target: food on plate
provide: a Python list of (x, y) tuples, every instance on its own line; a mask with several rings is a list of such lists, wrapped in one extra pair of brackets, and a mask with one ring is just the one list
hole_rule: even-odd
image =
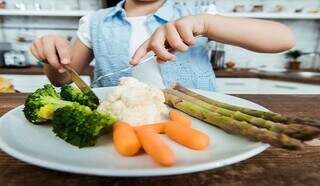
[[(70, 144), (81, 148), (93, 146), (95, 145), (99, 137), (112, 131), (114, 147), (122, 156), (135, 156), (142, 148), (150, 155), (154, 161), (164, 166), (172, 166), (176, 161), (174, 152), (170, 148), (161, 138), (159, 134), (164, 134), (174, 141), (192, 149), (201, 150), (207, 147), (209, 143), (209, 137), (205, 134), (197, 130), (191, 128), (191, 120), (187, 116), (176, 110), (169, 111), (165, 103), (164, 93), (160, 89), (146, 85), (133, 78), (122, 78), (118, 87), (115, 87), (108, 97), (108, 99), (97, 107), (99, 102), (89, 97), (78, 89), (68, 85), (61, 88), (60, 94), (52, 85), (46, 85), (33, 93), (26, 99), (25, 106), (23, 110), (25, 117), (32, 123), (37, 125), (44, 124), (51, 124), (53, 128), (53, 132), (60, 138)], [(164, 118), (169, 118), (169, 121), (164, 121)]]
[(57, 109), (54, 113), (53, 118), (53, 132), (59, 137), (67, 142), (80, 148), (87, 147), (95, 145), (97, 140), (101, 135), (106, 133), (112, 131), (113, 124), (118, 120), (115, 117), (109, 114), (101, 113), (97, 111), (92, 111), (89, 107), (81, 105), (74, 105), (72, 106), (68, 106), (61, 108)]
[(191, 127), (178, 123), (174, 121), (170, 123), (165, 126), (165, 133), (169, 138), (178, 143), (192, 149), (197, 150), (202, 150), (206, 148), (209, 144), (209, 136), (202, 132), (191, 128)]
[(164, 133), (165, 127), (167, 124), (171, 122), (172, 121), (167, 121), (169, 122), (164, 122), (152, 124), (149, 124), (141, 125), (137, 127), (135, 127), (136, 129), (144, 127), (147, 127), (152, 129), (156, 131), (157, 133), (162, 134)]
[(157, 123), (162, 121), (162, 116), (168, 114), (168, 110), (165, 104), (164, 105), (165, 100), (163, 92), (158, 88), (150, 86), (139, 81), (131, 77), (125, 77), (120, 80), (119, 86), (115, 87), (109, 95), (108, 94), (107, 100), (100, 104), (98, 108), (99, 111), (113, 114), (120, 120), (129, 123), (134, 126), (149, 123)]
[(25, 102), (25, 106), (23, 110), (25, 116), (27, 120), (34, 124), (44, 124), (50, 122), (52, 119), (54, 111), (60, 108), (70, 105), (79, 105), (78, 103), (67, 101), (65, 101), (61, 99), (59, 94), (52, 85), (45, 85), (44, 87), (37, 90), (33, 93), (29, 95)]
[(242, 113), (260, 118), (271, 121), (286, 124), (297, 124), (308, 125), (316, 127), (320, 127), (320, 120), (310, 118), (292, 117), (285, 116), (278, 113), (262, 111), (250, 109), (224, 103), (221, 102), (204, 96), (190, 90), (184, 87), (178, 83), (174, 84), (172, 88), (192, 97), (196, 98), (203, 101), (215, 106), (229, 110), (234, 111), (238, 111)]
[(303, 147), (302, 143), (298, 140), (291, 138), (284, 134), (277, 133), (264, 129), (259, 128), (252, 125), (246, 122), (242, 121), (238, 121), (232, 118), (224, 116), (213, 111), (211, 111), (205, 108), (172, 94), (166, 94), (168, 104), (172, 105), (172, 106), (185, 112), (192, 116), (209, 123), (222, 129), (230, 133), (240, 134), (245, 136), (251, 139), (268, 143), (275, 146), (280, 147), (291, 149), (299, 149)]
[(171, 110), (169, 113), (170, 120), (175, 121), (183, 125), (191, 127), (189, 126), (191, 126), (191, 122), (190, 119), (180, 112), (175, 110)]
[(110, 131), (113, 125), (117, 121), (116, 117), (106, 113), (100, 113), (95, 110), (91, 110), (89, 106), (81, 105), (76, 102), (62, 100), (59, 94), (52, 85), (45, 85), (44, 87), (37, 90), (28, 97), (25, 102), (25, 106), (23, 110), (24, 114), (28, 121), (36, 125), (45, 124), (53, 124), (53, 132), (59, 137), (71, 144), (79, 147), (79, 148), (91, 146), (95, 145), (98, 137), (104, 133)]
[(61, 90), (60, 95), (63, 100), (69, 101), (76, 102), (82, 105), (85, 105), (89, 107), (94, 110), (95, 109), (99, 106), (99, 100), (98, 100), (94, 97), (92, 97), (89, 95), (84, 94), (81, 90), (77, 88), (70, 85), (65, 85), (61, 87)]
[(175, 155), (174, 153), (166, 143), (161, 139), (159, 134), (154, 130), (150, 128), (146, 127), (143, 127), (136, 129), (137, 134), (140, 141), (144, 150), (151, 156), (153, 160), (163, 166), (172, 166), (176, 161)]
[(245, 121), (251, 124), (261, 128), (265, 128), (273, 132), (282, 133), (294, 138), (301, 140), (308, 140), (316, 138), (320, 134), (320, 130), (316, 128), (310, 126), (294, 124), (283, 124), (267, 120), (246, 114), (243, 113), (239, 111), (227, 110), (229, 109), (221, 108), (193, 97), (185, 94), (176, 90), (172, 90), (168, 89), (167, 92), (173, 94), (197, 104), (205, 108), (220, 114), (234, 119), (240, 121)]
[(15, 91), (13, 84), (7, 79), (1, 76), (0, 77), (0, 93), (14, 93)]
[(114, 125), (113, 130), (113, 143), (115, 148), (121, 155), (126, 156), (132, 156), (136, 154), (141, 148), (141, 144), (136, 133), (134, 128), (129, 124), (124, 122), (119, 121)]
[[(249, 110), (251, 109), (241, 108), (230, 105), (223, 107), (224, 103), (220, 103), (216, 104), (217, 101), (213, 100), (191, 91), (178, 84), (169, 89), (164, 90), (167, 104), (184, 112), (201, 120), (225, 130), (226, 132), (238, 134), (248, 137), (250, 139), (267, 143), (279, 147), (290, 149), (301, 149), (304, 145), (300, 140), (312, 139), (317, 137), (320, 132), (317, 128), (305, 125), (295, 124), (294, 125), (274, 122), (269, 120), (257, 117), (257, 115), (249, 115), (249, 112), (242, 112), (242, 110)], [(280, 116), (284, 118), (286, 116)], [(254, 110), (249, 111), (253, 112)]]

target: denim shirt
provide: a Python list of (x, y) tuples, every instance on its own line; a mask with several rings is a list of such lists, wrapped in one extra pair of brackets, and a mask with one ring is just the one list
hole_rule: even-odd
[[(125, 10), (123, 9), (124, 1), (121, 1), (117, 6), (110, 8), (97, 11), (92, 17), (91, 21), (90, 30), (92, 46), (96, 62), (94, 77), (95, 79), (105, 74), (123, 69), (129, 66), (128, 63), (131, 57), (129, 54), (129, 43), (131, 35), (131, 26), (127, 19)], [(176, 62), (169, 62), (160, 65), (160, 72), (165, 86), (170, 86), (173, 82), (178, 82), (189, 88), (193, 88), (212, 91), (215, 90), (215, 78), (212, 66), (209, 60), (207, 48), (207, 38), (201, 37), (197, 39), (197, 44), (191, 47), (187, 52), (181, 53), (176, 53)], [(171, 0), (167, 0), (161, 8), (154, 14), (147, 18), (147, 27), (153, 32), (160, 26), (181, 17), (191, 15), (198, 11), (194, 8), (188, 8), (184, 6), (175, 4)], [(132, 76), (131, 70), (120, 73), (104, 78), (98, 82), (96, 86), (104, 87), (105, 86), (114, 86), (118, 84), (119, 78), (126, 76)]]

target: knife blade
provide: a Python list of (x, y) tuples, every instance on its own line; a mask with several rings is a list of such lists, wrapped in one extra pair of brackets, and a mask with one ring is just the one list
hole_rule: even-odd
[(65, 68), (69, 74), (71, 79), (75, 84), (81, 91), (92, 99), (97, 102), (99, 102), (99, 100), (95, 93), (93, 91), (79, 75), (73, 68), (68, 65), (64, 65)]
[[(63, 65), (69, 75), (71, 79), (75, 84), (81, 91), (82, 92), (88, 96), (95, 102), (99, 103), (99, 99), (89, 86), (86, 83), (74, 69), (68, 65)], [(48, 64), (49, 64), (47, 60), (42, 60), (43, 63)]]

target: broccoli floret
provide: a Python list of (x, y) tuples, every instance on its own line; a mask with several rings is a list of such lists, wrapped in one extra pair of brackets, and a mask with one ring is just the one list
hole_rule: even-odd
[(99, 100), (95, 97), (88, 94), (88, 95), (82, 92), (77, 88), (73, 87), (69, 85), (62, 86), (60, 94), (63, 100), (75, 102), (79, 103), (79, 104), (87, 106), (94, 110), (99, 106)]
[(52, 119), (54, 111), (57, 109), (68, 105), (80, 104), (67, 101), (61, 100), (59, 95), (52, 85), (49, 84), (44, 86), (44, 87), (37, 90), (33, 93), (29, 95), (25, 102), (25, 106), (23, 110), (25, 116), (31, 123), (36, 124), (44, 124), (50, 122)]
[(57, 136), (61, 138), (67, 142), (80, 148), (94, 146), (99, 136), (111, 130), (112, 126), (116, 122), (116, 118), (114, 116), (98, 112), (99, 111), (92, 111), (89, 107), (81, 105), (76, 105), (74, 106), (68, 106), (61, 108), (57, 109), (54, 113), (53, 120), (53, 131)]

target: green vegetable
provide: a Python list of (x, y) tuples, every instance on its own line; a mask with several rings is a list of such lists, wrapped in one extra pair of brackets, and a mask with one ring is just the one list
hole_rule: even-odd
[(89, 107), (81, 105), (74, 105), (72, 106), (68, 106), (61, 108), (57, 109), (54, 113), (53, 120), (53, 131), (57, 136), (61, 138), (67, 142), (80, 148), (94, 146), (99, 136), (107, 132), (111, 131), (113, 124), (118, 120), (114, 116), (98, 112), (99, 111), (92, 111)]
[(191, 102), (209, 110), (217, 113), (224, 116), (232, 118), (239, 121), (245, 121), (254, 125), (261, 128), (265, 128), (270, 131), (279, 133), (283, 133), (291, 137), (304, 141), (311, 140), (318, 137), (320, 134), (320, 129), (313, 127), (305, 125), (293, 124), (284, 124), (271, 121), (261, 118), (253, 116), (237, 111), (230, 110), (208, 103), (197, 98), (186, 94), (177, 90), (171, 89), (165, 89), (164, 92), (168, 94), (171, 94)]
[(68, 102), (70, 101), (65, 101), (60, 99), (60, 96), (54, 88), (53, 86), (48, 84), (44, 86), (44, 87), (37, 90), (33, 93), (26, 99), (25, 106), (23, 110), (24, 114), (28, 121), (32, 122), (31, 123), (39, 125), (40, 124), (44, 124), (49, 122), (52, 120), (53, 114), (56, 109), (61, 108), (68, 105), (75, 105), (73, 104), (79, 105), (78, 103)]
[(75, 102), (79, 103), (79, 104), (87, 106), (94, 110), (99, 106), (99, 100), (89, 95), (84, 94), (80, 89), (73, 87), (69, 85), (62, 86), (60, 94), (63, 100)]
[(190, 115), (208, 123), (214, 126), (216, 126), (229, 133), (238, 134), (242, 135), (252, 140), (256, 141), (260, 141), (278, 147), (289, 149), (300, 149), (304, 147), (303, 143), (299, 140), (290, 137), (285, 134), (275, 132), (262, 128), (257, 127), (245, 121), (239, 121), (229, 117), (225, 116), (194, 103), (190, 101), (172, 94), (168, 92), (164, 92), (165, 94), (167, 104)]
[(250, 109), (228, 104), (206, 97), (188, 89), (184, 87), (181, 84), (177, 83), (172, 86), (172, 89), (179, 91), (185, 94), (198, 99), (205, 102), (215, 106), (218, 107), (233, 111), (238, 111), (242, 113), (256, 117), (275, 122), (286, 124), (294, 124), (309, 125), (311, 126), (320, 128), (320, 120), (316, 119), (308, 118), (294, 117), (290, 117), (279, 114), (278, 113), (261, 111), (257, 110)]

